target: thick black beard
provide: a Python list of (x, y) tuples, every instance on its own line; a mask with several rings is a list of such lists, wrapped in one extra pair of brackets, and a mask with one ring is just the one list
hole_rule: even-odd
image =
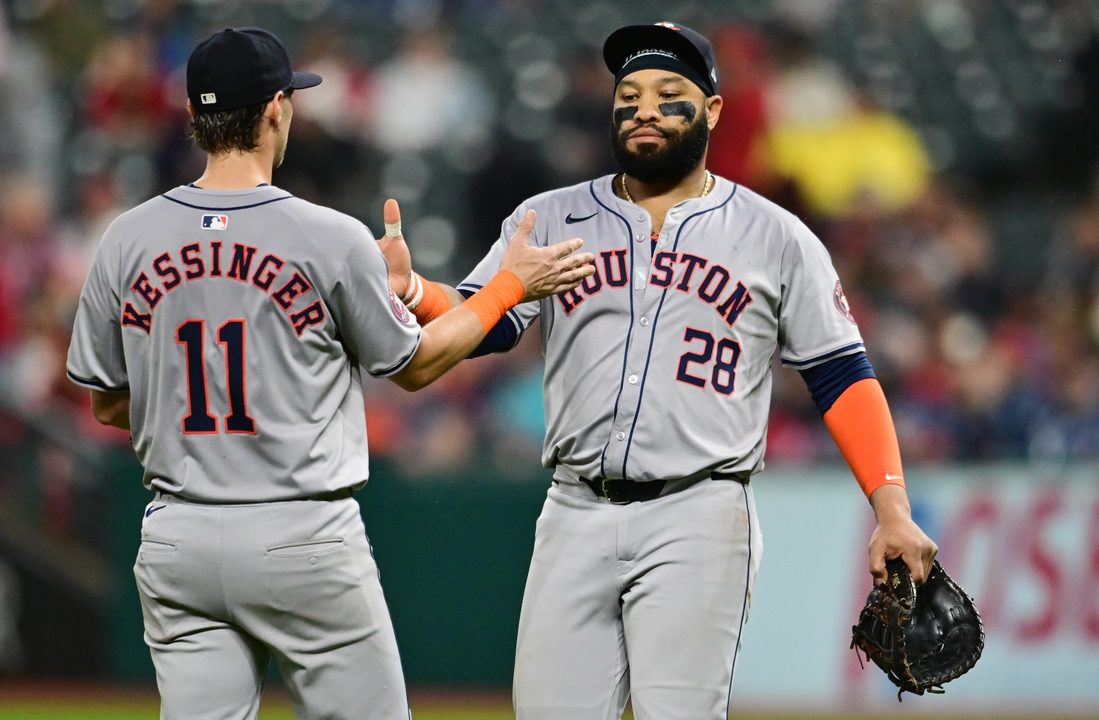
[(655, 128), (668, 140), (662, 149), (648, 144), (642, 145), (639, 152), (632, 152), (626, 146), (626, 140), (612, 120), (610, 130), (610, 137), (612, 153), (622, 169), (626, 174), (642, 182), (662, 185), (678, 183), (699, 166), (705, 158), (709, 137), (709, 129), (704, 112), (686, 130), (673, 134), (661, 128)]

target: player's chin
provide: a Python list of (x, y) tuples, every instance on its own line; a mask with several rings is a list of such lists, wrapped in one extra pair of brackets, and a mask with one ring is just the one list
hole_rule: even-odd
[(651, 143), (643, 143), (633, 147), (627, 145), (625, 149), (627, 153), (635, 159), (644, 162), (650, 162), (658, 159), (664, 156), (667, 151), (667, 147), (663, 144)]
[(637, 156), (649, 156), (660, 153), (667, 147), (668, 141), (661, 137), (646, 136), (642, 138), (631, 138), (626, 141), (626, 149)]

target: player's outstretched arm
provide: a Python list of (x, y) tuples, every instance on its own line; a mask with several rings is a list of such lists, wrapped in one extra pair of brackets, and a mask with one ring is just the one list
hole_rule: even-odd
[[(389, 283), (394, 292), (416, 316), (423, 326), (465, 301), (464, 296), (452, 287), (423, 278), (412, 270), (410, 251), (402, 232), (399, 206), (395, 200), (389, 198), (383, 206), (383, 216), (386, 232), (377, 242), (389, 268)], [(526, 268), (534, 273), (525, 275), (525, 290), (522, 302), (533, 301), (574, 288), (586, 277), (594, 272), (594, 256), (589, 253), (575, 253), (581, 242), (577, 237), (544, 249), (557, 248), (562, 250), (557, 265), (540, 268), (532, 265)], [(535, 261), (537, 257), (530, 254), (515, 254), (512, 249), (516, 235), (512, 235), (500, 268), (507, 267), (508, 261), (521, 263)], [(576, 279), (568, 271), (591, 267)], [(524, 245), (529, 245), (530, 230), (526, 232)]]
[(928, 574), (938, 547), (913, 520), (904, 481), (899, 448), (894, 426), (882, 388), (875, 378), (866, 378), (853, 383), (843, 391), (824, 415), (824, 419), (833, 439), (869, 500), (878, 522), (869, 542), (869, 569), (876, 582), (884, 582), (886, 577), (885, 560), (901, 557), (917, 583), (922, 583)]
[(406, 367), (390, 377), (406, 390), (417, 390), (431, 383), (471, 353), (508, 310), (521, 302), (536, 299), (575, 287), (594, 272), (594, 256), (589, 253), (576, 253), (583, 241), (574, 238), (544, 248), (529, 244), (536, 216), (535, 211), (528, 211), (510, 240), (501, 260), (500, 271), (477, 293), (424, 326), (418, 350)]

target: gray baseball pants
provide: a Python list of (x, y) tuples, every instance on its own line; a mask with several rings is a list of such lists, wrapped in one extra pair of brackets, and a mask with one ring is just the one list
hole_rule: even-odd
[(141, 543), (134, 569), (144, 618), (145, 638), (155, 665), (163, 720), (247, 720), (256, 718), (266, 669), (272, 659), (289, 689), (298, 718), (313, 720), (406, 720), (410, 717), (404, 680), (394, 633), (357, 503), (353, 498), (329, 501), (298, 501), (235, 505), (203, 505), (160, 496), (146, 508)]
[(595, 496), (587, 486), (562, 481), (551, 487), (537, 523), (535, 545), (521, 611), (513, 692), (517, 720), (618, 720), (629, 697), (637, 720), (725, 720), (728, 716), (732, 680), (751, 591), (763, 549), (751, 486), (734, 481), (705, 479), (673, 494), (620, 506)]

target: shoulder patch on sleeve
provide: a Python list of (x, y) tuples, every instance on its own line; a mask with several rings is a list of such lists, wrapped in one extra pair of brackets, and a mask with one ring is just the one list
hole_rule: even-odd
[(853, 324), (857, 324), (851, 310), (842, 288), (841, 282), (837, 280), (835, 286), (833, 296), (835, 306), (842, 316)]
[(396, 296), (392, 289), (388, 287), (388, 297), (391, 309), (396, 318), (403, 324), (410, 324), (411, 317), (407, 307)]

